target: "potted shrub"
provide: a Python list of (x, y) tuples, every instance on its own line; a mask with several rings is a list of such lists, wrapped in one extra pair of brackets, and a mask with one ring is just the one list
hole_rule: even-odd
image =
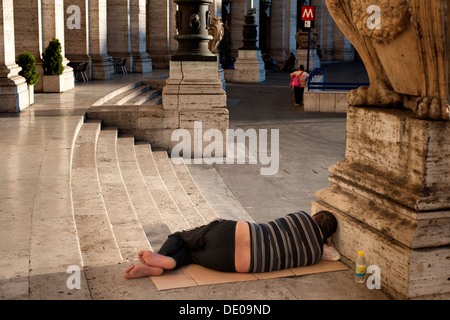
[(62, 75), (64, 70), (62, 52), (62, 47), (60, 42), (57, 38), (53, 38), (49, 43), (43, 54), (43, 67), (44, 71), (43, 82), (44, 92), (62, 92)]
[(40, 78), (40, 76), (37, 70), (35, 57), (28, 51), (24, 50), (16, 59), (16, 63), (23, 69), (18, 74), (25, 78), (28, 85), (29, 104), (31, 105), (34, 104), (34, 86)]

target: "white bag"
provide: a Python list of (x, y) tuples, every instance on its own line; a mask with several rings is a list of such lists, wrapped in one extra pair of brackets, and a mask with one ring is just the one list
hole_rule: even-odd
[(335, 249), (330, 241), (327, 241), (327, 243), (323, 245), (323, 253), (322, 260), (335, 261), (336, 261), (340, 260), (340, 256), (339, 252)]

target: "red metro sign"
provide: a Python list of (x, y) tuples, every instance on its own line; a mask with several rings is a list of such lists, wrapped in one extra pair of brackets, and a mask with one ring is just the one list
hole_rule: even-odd
[(315, 19), (315, 7), (313, 6), (303, 6), (302, 9), (302, 15), (301, 20), (304, 21), (314, 21)]

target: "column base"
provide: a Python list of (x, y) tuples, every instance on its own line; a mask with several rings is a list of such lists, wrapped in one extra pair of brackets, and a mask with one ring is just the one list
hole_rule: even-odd
[[(17, 74), (20, 70), (17, 65), (12, 65), (14, 66), (5, 67), (9, 69), (9, 73), (1, 76), (5, 78), (0, 78), (0, 112), (11, 112), (9, 113), (19, 112), (29, 106), (28, 86), (25, 79), (21, 76)], [(10, 73), (16, 74), (13, 77)]]
[[(226, 137), (226, 131), (229, 127), (229, 114), (227, 108), (227, 99), (225, 91), (222, 88), (222, 83), (219, 79), (218, 74), (218, 65), (217, 61), (170, 61), (170, 76), (163, 90), (163, 108), (165, 112), (176, 111), (178, 114), (179, 124), (179, 128), (187, 130), (192, 138), (196, 136), (194, 123), (201, 122), (202, 130), (206, 130), (213, 129), (221, 133), (224, 138)], [(197, 150), (192, 149), (190, 154), (195, 155)], [(193, 140), (190, 146), (194, 147), (195, 144)]]
[(133, 66), (132, 71), (134, 73), (143, 73), (141, 74), (151, 73), (153, 68), (152, 65), (152, 60), (149, 58), (135, 58), (133, 62)]
[(92, 57), (92, 79), (95, 80), (109, 80), (113, 79), (114, 75), (114, 65), (112, 61), (109, 61), (109, 57)]
[(151, 57), (152, 63), (152, 67), (156, 69), (166, 69), (170, 67), (170, 54), (167, 52), (151, 52), (150, 50), (149, 55), (150, 59)]
[(238, 57), (234, 65), (235, 69), (230, 69), (225, 71), (225, 80), (233, 82), (262, 82), (266, 80), (266, 73), (264, 63), (261, 54), (261, 50), (239, 50)]
[(448, 143), (444, 143), (450, 133), (450, 122), (445, 122), (418, 120), (410, 111), (367, 108), (359, 108), (349, 107), (347, 127), (347, 143), (346, 158), (331, 168), (330, 187), (316, 192), (317, 201), (312, 203), (312, 214), (321, 210), (327, 210), (335, 214), (339, 224), (338, 231), (333, 240), (338, 251), (346, 258), (354, 263), (358, 250), (365, 250), (370, 265), (379, 266), (381, 273), (381, 289), (398, 299), (450, 298), (449, 268), (450, 246), (450, 202), (448, 198), (450, 149)]

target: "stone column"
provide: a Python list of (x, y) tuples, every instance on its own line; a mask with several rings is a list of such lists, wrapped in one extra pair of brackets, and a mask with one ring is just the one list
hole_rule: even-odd
[(335, 28), (334, 30), (333, 37), (333, 54), (334, 60), (339, 61), (353, 61), (354, 59), (354, 50), (350, 42), (344, 35), (339, 28)]
[[(286, 31), (287, 44), (286, 49), (288, 50), (287, 55), (291, 53), (295, 53), (296, 49), (297, 49), (295, 36), (297, 32), (297, 16), (298, 6), (297, 8), (298, 3), (297, 0), (290, 0), (289, 7), (289, 13), (287, 14), (288, 18), (286, 24), (287, 33)], [(286, 60), (286, 57), (283, 57), (283, 60)]]
[(133, 67), (132, 71), (136, 73), (148, 73), (152, 71), (152, 62), (148, 55), (146, 51), (146, 4), (147, 0), (137, 0), (135, 1), (131, 1), (130, 17), (131, 23), (131, 37), (130, 41), (131, 45), (131, 51), (133, 58)]
[[(70, 90), (74, 88), (74, 78), (73, 69), (67, 65), (69, 62), (65, 56), (65, 36), (64, 32), (65, 28), (64, 11), (64, 5), (63, 1), (51, 0), (42, 0), (42, 33), (43, 53), (53, 38), (57, 38), (61, 43), (64, 69), (63, 73), (60, 77), (60, 92)], [(43, 78), (44, 82), (44, 92), (46, 89), (46, 80), (47, 76), (45, 74)]]
[(128, 72), (133, 72), (133, 56), (131, 53), (131, 26), (130, 21), (131, 7), (130, 0), (107, 0), (107, 42), (109, 55), (115, 58), (127, 58), (126, 67)]
[(280, 2), (272, 2), (271, 17), (271, 57), (277, 62), (286, 61), (290, 53), (296, 53), (296, 44), (295, 37), (297, 30), (297, 0), (284, 0)]
[(238, 55), (238, 49), (242, 47), (242, 40), (243, 26), (245, 22), (245, 17), (247, 13), (248, 8), (245, 1), (232, 1), (230, 5), (231, 6), (231, 10), (232, 24), (231, 22), (232, 30), (231, 36), (232, 40), (232, 55), (235, 59)]
[(325, 16), (324, 30), (323, 32), (324, 36), (323, 45), (323, 50), (325, 58), (325, 60), (330, 61), (334, 61), (334, 28), (337, 28), (335, 23), (327, 9), (327, 12)]
[(42, 20), (41, 11), (41, 0), (24, 0), (14, 2), (14, 16), (15, 38), (15, 50), (17, 55), (26, 50), (35, 56), (37, 69), (40, 75), (40, 79), (34, 87), (35, 92), (43, 92), (43, 63), (42, 58), (43, 46), (41, 33), (42, 31), (41, 25)]
[(169, 34), (169, 51), (170, 55), (174, 54), (177, 50), (179, 45), (177, 40), (174, 38), (177, 36), (178, 32), (176, 18), (176, 13), (178, 9), (178, 4), (174, 1), (170, 1), (169, 6), (169, 18), (168, 22)]
[(148, 2), (147, 9), (147, 51), (152, 61), (152, 66), (155, 68), (169, 68), (170, 50), (170, 28), (169, 30), (170, 17), (176, 15), (171, 13), (170, 6), (171, 0), (153, 0)]
[(15, 62), (15, 46), (14, 23), (14, 19), (13, 0), (0, 0), (0, 86), (0, 112), (17, 112), (29, 106), (28, 91), (25, 78), (18, 75), (21, 69)]
[(72, 62), (84, 62), (88, 63), (86, 71), (88, 78), (92, 78), (91, 57), (90, 58), (89, 35), (89, 1), (87, 0), (64, 1), (65, 21), (65, 43), (66, 57)]
[[(257, 8), (250, 8), (251, 4), (247, 3), (248, 12), (245, 16), (242, 35), (242, 45), (238, 51), (238, 57), (235, 64), (235, 69), (227, 73), (227, 80), (243, 82), (261, 82), (266, 80), (266, 73), (264, 64), (260, 50), (257, 45), (258, 41), (258, 27), (257, 22), (259, 19), (259, 15), (254, 14)], [(259, 8), (259, 2), (257, 7)]]
[(360, 3), (361, 7), (337, 6), (335, 1), (327, 0), (334, 19), (358, 51), (370, 76), (370, 85), (350, 92), (347, 114), (346, 155), (344, 159), (330, 168), (330, 187), (315, 192), (317, 199), (312, 206), (312, 212), (327, 210), (335, 214), (338, 220), (338, 231), (333, 240), (338, 250), (349, 262), (354, 263), (358, 250), (364, 250), (368, 258), (368, 265), (372, 265), (380, 277), (380, 288), (400, 299), (448, 298), (450, 293), (449, 271), (450, 267), (450, 121), (448, 63), (449, 48), (448, 10), (446, 1), (393, 1), (380, 12), (386, 31), (379, 34), (365, 27), (368, 16), (360, 13), (367, 12), (366, 3)]
[(285, 36), (286, 32), (285, 28), (286, 22), (286, 13), (285, 4), (287, 0), (282, 0), (280, 4), (272, 3), (271, 30), (271, 51), (270, 51), (272, 58), (276, 61), (282, 61), (286, 56), (286, 52), (285, 48), (286, 40)]
[[(295, 68), (298, 69), (302, 65), (304, 66), (305, 70), (311, 72), (315, 69), (321, 67), (321, 63), (319, 58), (317, 54), (318, 33), (316, 29), (310, 30), (310, 36), (308, 31), (299, 31), (295, 36), (298, 46), (295, 64)], [(309, 63), (309, 67), (308, 64), (308, 38), (310, 38)]]
[[(179, 7), (176, 17), (178, 34), (175, 38), (179, 43), (178, 49), (172, 56), (170, 63), (170, 75), (166, 85), (163, 90), (163, 110), (177, 114), (180, 128), (188, 130), (193, 138), (197, 135), (194, 131), (196, 122), (201, 122), (202, 130), (216, 129), (226, 138), (225, 132), (228, 127), (228, 115), (226, 94), (219, 79), (217, 57), (209, 51), (208, 44), (214, 37), (207, 35), (210, 23), (210, 14), (209, 7), (213, 0), (195, 0), (187, 2), (182, 0), (175, 0)], [(192, 141), (190, 155), (195, 156), (202, 156), (201, 151), (195, 148), (196, 143)]]
[(95, 80), (109, 80), (113, 78), (114, 74), (114, 68), (113, 63), (108, 59), (112, 58), (108, 55), (107, 46), (107, 0), (89, 0), (89, 33), (90, 37), (89, 46), (89, 50), (92, 61), (92, 78)]

